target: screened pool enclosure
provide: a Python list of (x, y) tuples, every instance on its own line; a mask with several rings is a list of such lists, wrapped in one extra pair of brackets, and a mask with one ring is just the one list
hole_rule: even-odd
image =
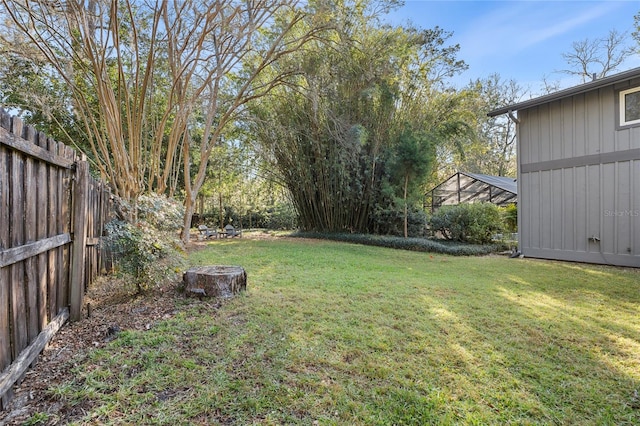
[(463, 172), (458, 172), (453, 175), (429, 191), (426, 195), (426, 208), (428, 208), (433, 212), (443, 205), (453, 205), (463, 203), (490, 202), (500, 206), (517, 203), (517, 179), (506, 177)]

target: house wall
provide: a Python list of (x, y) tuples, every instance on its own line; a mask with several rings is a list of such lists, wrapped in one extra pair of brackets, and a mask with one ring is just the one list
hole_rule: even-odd
[(640, 85), (640, 79), (637, 79), (518, 111), (518, 156), (519, 160), (518, 181), (519, 205), (518, 214), (520, 249), (524, 256), (640, 267), (640, 126), (620, 129), (616, 124), (618, 119), (616, 112), (618, 91)]

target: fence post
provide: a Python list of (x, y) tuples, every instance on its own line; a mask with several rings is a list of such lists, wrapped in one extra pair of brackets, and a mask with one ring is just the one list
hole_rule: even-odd
[(70, 321), (77, 321), (81, 319), (82, 305), (83, 301), (85, 277), (85, 264), (87, 223), (86, 219), (87, 215), (87, 204), (89, 180), (88, 164), (84, 155), (76, 164), (73, 195), (73, 228), (72, 263), (70, 289)]

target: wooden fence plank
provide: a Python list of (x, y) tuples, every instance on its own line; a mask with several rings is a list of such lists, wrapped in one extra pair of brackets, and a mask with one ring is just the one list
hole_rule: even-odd
[[(14, 360), (28, 344), (26, 304), (24, 286), (24, 264), (20, 262), (10, 266), (11, 274), (10, 280), (12, 324), (12, 356)], [(10, 202), (11, 222), (10, 221), (11, 247), (16, 247), (24, 244), (24, 210), (24, 160), (21, 153), (14, 151), (11, 155), (11, 163), (10, 180), (12, 184), (12, 190)], [(20, 135), (22, 131), (22, 122), (14, 117), (12, 121), (12, 131)]]
[[(39, 332), (38, 303), (38, 284), (36, 279), (37, 265), (35, 257), (30, 257), (25, 260), (25, 283), (24, 283), (27, 317), (28, 343), (36, 338)], [(37, 207), (36, 200), (36, 188), (34, 184), (34, 160), (30, 157), (25, 158), (24, 181), (25, 204), (24, 225), (24, 235), (26, 244), (36, 240)], [(35, 130), (30, 126), (25, 128), (24, 135), (26, 141), (33, 141), (35, 137)]]
[(10, 266), (11, 265), (20, 262), (48, 251), (62, 246), (70, 242), (71, 238), (69, 234), (61, 234), (53, 237), (43, 239), (16, 247), (0, 251), (0, 267)]
[[(12, 343), (11, 341), (10, 290), (10, 272), (9, 268), (0, 268), (0, 339), (2, 339), (0, 349), (0, 367), (4, 369), (11, 363), (12, 359), (11, 347)], [(9, 230), (10, 216), (10, 209), (9, 211), (11, 183), (9, 179), (10, 173), (10, 150), (2, 145), (0, 145), (0, 210), (0, 220), (0, 243), (3, 248), (10, 247), (10, 234)], [(11, 129), (11, 117), (0, 108), (0, 127), (7, 129)], [(2, 398), (0, 402), (4, 410), (13, 393), (9, 391), (1, 395)]]
[[(11, 352), (10, 312), (10, 289), (9, 291), (10, 273), (9, 268), (0, 268), (0, 371), (2, 371), (11, 364), (12, 359)], [(9, 191), (10, 187), (9, 174), (9, 151), (0, 145), (0, 248), (9, 247), (10, 243), (9, 236), (9, 229), (10, 217), (9, 202), (10, 196)], [(2, 400), (0, 404), (3, 408), (8, 402), (8, 397), (1, 393)], [(0, 116), (0, 124), (5, 117)]]
[(88, 164), (85, 160), (76, 162), (76, 177), (74, 185), (73, 237), (73, 253), (70, 294), (70, 317), (72, 321), (78, 321), (81, 317), (82, 304), (85, 285), (85, 258), (87, 226), (86, 218), (87, 214), (87, 203), (89, 183)]
[(87, 258), (89, 262), (87, 268), (88, 280), (86, 280), (86, 285), (90, 281), (94, 280), (98, 273), (98, 247), (94, 244), (88, 243), (93, 241), (98, 234), (96, 221), (98, 202), (98, 196), (100, 189), (99, 183), (94, 179), (90, 179), (90, 190), (88, 194), (90, 203), (87, 210), (88, 221), (88, 229), (86, 239), (86, 243), (88, 254)]
[(25, 140), (20, 137), (20, 132), (11, 132), (4, 128), (0, 127), (0, 143), (22, 153), (47, 162), (60, 167), (67, 168), (71, 168), (73, 164), (73, 160), (54, 154), (50, 151), (44, 149), (37, 145)]
[[(71, 183), (72, 177), (68, 170), (58, 168), (58, 178), (57, 182), (58, 197), (61, 213), (58, 217), (58, 233), (71, 233), (71, 213), (70, 209), (71, 197)], [(65, 245), (58, 248), (59, 253), (58, 264), (59, 271), (58, 278), (58, 305), (56, 314), (69, 305), (70, 260), (71, 252), (69, 245)], [(58, 142), (57, 147), (59, 155), (69, 157), (73, 157), (73, 149)]]
[[(48, 198), (47, 175), (47, 164), (39, 161), (36, 175), (37, 197), (37, 204), (38, 217), (43, 219), (37, 221), (36, 237), (39, 241), (47, 238), (47, 221), (48, 217), (47, 204)], [(48, 312), (48, 297), (47, 290), (48, 268), (48, 254), (44, 251), (38, 254), (37, 259), (38, 295), (38, 305), (40, 322), (39, 327), (42, 331), (49, 321)], [(37, 143), (40, 147), (47, 149), (47, 144), (46, 135), (39, 131)]]
[[(88, 239), (92, 238), (93, 233), (92, 220), (92, 214), (93, 198), (91, 192), (92, 187), (93, 189), (93, 182), (89, 178), (87, 196), (86, 201), (87, 205), (85, 218), (86, 224), (85, 247), (85, 262), (84, 266), (85, 270), (85, 274), (87, 277), (91, 277), (93, 272), (92, 267), (93, 247), (87, 244)], [(84, 279), (85, 283), (90, 280)]]
[[(92, 228), (91, 237), (92, 239), (99, 235), (96, 218), (98, 213), (98, 197), (100, 189), (100, 186), (98, 182), (92, 179), (93, 183), (93, 191), (91, 191), (92, 204), (91, 207), (91, 230)], [(94, 245), (91, 248), (92, 253), (91, 260), (92, 263), (91, 268), (91, 281), (94, 280), (98, 273), (98, 247)]]
[[(103, 193), (103, 201), (101, 217), (101, 236), (105, 234), (105, 230), (104, 226), (113, 218), (113, 201), (111, 195), (110, 189), (106, 187)], [(113, 253), (112, 253), (101, 245), (101, 271), (105, 271), (109, 272), (113, 271)]]
[[(59, 235), (57, 226), (58, 222), (59, 208), (57, 194), (57, 168), (49, 164), (48, 169), (47, 185), (48, 199), (48, 218), (47, 222), (48, 230), (48, 237)], [(59, 250), (50, 250), (48, 256), (48, 287), (47, 291), (48, 295), (48, 319), (51, 320), (57, 315), (58, 297), (58, 287), (57, 283), (58, 271), (58, 262)], [(47, 139), (47, 149), (55, 152), (56, 146), (55, 140)]]

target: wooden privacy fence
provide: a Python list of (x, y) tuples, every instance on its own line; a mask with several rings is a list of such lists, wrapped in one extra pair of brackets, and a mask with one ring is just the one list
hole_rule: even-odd
[(1, 404), (3, 409), (11, 397), (13, 385), (21, 379), (29, 365), (33, 363), (55, 333), (67, 319), (78, 320), (81, 316), (84, 292), (89, 283), (103, 268), (98, 242), (111, 208), (110, 194), (107, 187), (89, 176), (87, 161), (68, 146), (57, 142), (0, 109), (0, 390)]

